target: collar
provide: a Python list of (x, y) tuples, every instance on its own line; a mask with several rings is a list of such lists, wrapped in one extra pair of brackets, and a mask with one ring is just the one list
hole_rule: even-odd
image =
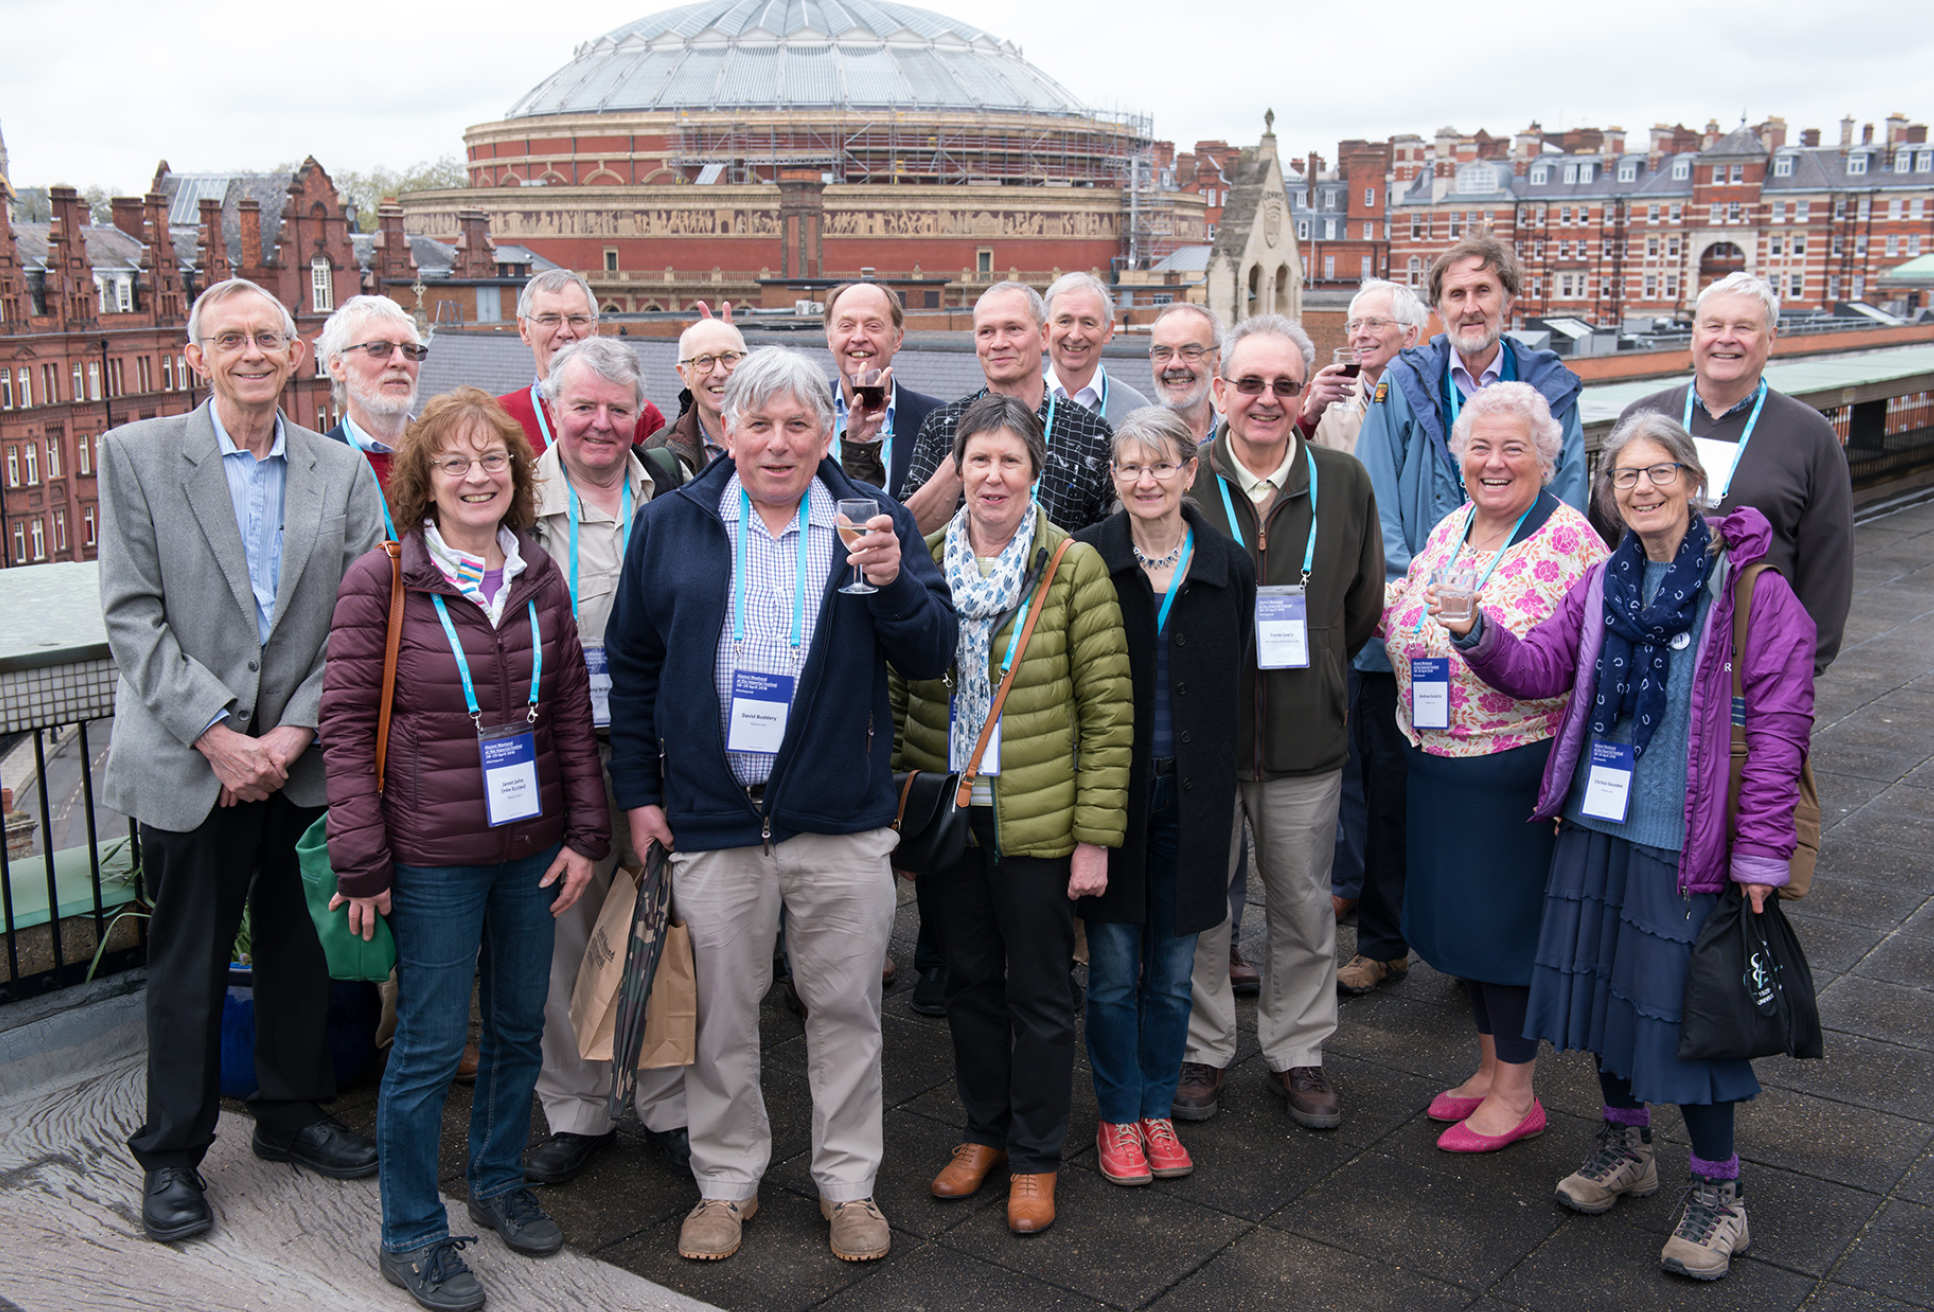
[(1272, 473), (1263, 477), (1258, 477), (1251, 473), (1235, 453), (1232, 436), (1228, 448), (1229, 462), (1232, 467), (1241, 490), (1254, 499), (1255, 495), (1266, 486), (1276, 492), (1284, 491), (1287, 477), (1299, 454), (1299, 439), (1293, 428), (1284, 459)]
[[(209, 414), (217, 439), (219, 454), (225, 458), (243, 453), (243, 449), (237, 446), (225, 428), (219, 416), (219, 407), (211, 400), (209, 404)], [(286, 458), (286, 434), (283, 416), (279, 409), (275, 413), (273, 443), (266, 459)]]
[[(571, 489), (564, 471), (558, 445), (553, 443), (538, 459), (534, 468), (536, 484), (536, 514), (541, 517), (567, 513)], [(650, 497), (654, 488), (635, 450), (626, 454), (626, 477), (632, 486), (634, 506), (642, 506)], [(612, 519), (589, 501), (584, 501), (584, 517), (587, 521)]]
[(1452, 344), (1450, 371), (1453, 382), (1459, 384), (1466, 396), (1501, 378), (1506, 346), (1501, 338), (1491, 361), (1482, 371), (1479, 377), (1473, 381), (1457, 349)]
[[(806, 492), (807, 524), (832, 530), (837, 518), (832, 495), (820, 478), (816, 475)], [(736, 469), (727, 481), (717, 507), (721, 519), (728, 522), (737, 522), (741, 515), (743, 486)], [(773, 540), (782, 540), (785, 534), (780, 533)], [(767, 536), (773, 537), (767, 529)], [(759, 520), (763, 528), (763, 519)]]
[(375, 439), (359, 426), (350, 414), (345, 412), (342, 422), (345, 434), (350, 444), (357, 449), (366, 453), (389, 454), (394, 453), (394, 447)]
[(500, 524), (496, 541), (505, 556), (499, 588), (491, 599), (485, 600), (480, 586), (487, 570), (484, 560), (452, 548), (444, 542), (433, 520), (425, 519), (422, 526), (422, 536), (427, 555), (445, 581), (484, 611), (494, 627), (502, 617), (511, 591), (511, 583), (526, 567), (516, 533)]
[(1099, 410), (1105, 376), (1105, 367), (1099, 362), (1089, 383), (1071, 394), (1058, 378), (1051, 365), (1045, 370), (1044, 379), (1047, 390), (1094, 410)]
[[(1758, 380), (1753, 387), (1736, 403), (1716, 418), (1721, 420), (1749, 409), (1756, 398), (1758, 390)], [(1698, 391), (1696, 374), (1689, 386), (1692, 390), (1697, 408), (1710, 416), (1711, 412), (1704, 399)]]

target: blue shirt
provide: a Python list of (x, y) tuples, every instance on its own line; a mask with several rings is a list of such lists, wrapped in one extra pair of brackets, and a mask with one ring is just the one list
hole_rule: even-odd
[(259, 461), (250, 451), (237, 447), (221, 422), (218, 405), (211, 405), (209, 409), (245, 554), (247, 571), (255, 601), (258, 641), (265, 645), (275, 618), (276, 595), (282, 559), (284, 510), (287, 468), (285, 428), (280, 412), (275, 415), (274, 438), (269, 454)]

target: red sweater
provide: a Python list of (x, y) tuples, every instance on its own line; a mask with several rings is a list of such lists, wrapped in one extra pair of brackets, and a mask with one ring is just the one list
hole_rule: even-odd
[[(498, 402), (523, 428), (536, 456), (542, 456), (547, 444), (533, 408), (531, 388), (527, 386), (498, 397)], [(642, 447), (648, 437), (665, 426), (666, 421), (656, 406), (647, 400), (643, 404), (638, 416), (634, 436), (634, 447)], [(544, 414), (545, 422), (554, 433), (557, 424), (546, 403)]]

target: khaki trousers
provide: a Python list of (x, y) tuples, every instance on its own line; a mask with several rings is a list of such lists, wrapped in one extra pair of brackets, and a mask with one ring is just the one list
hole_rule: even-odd
[(693, 1172), (703, 1198), (741, 1201), (755, 1196), (770, 1159), (770, 1126), (760, 1088), (759, 1006), (772, 981), (772, 963), (782, 903), (793, 983), (807, 1010), (805, 1030), (813, 1111), (811, 1171), (822, 1199), (836, 1204), (871, 1197), (882, 1154), (881, 973), (897, 902), (887, 857), (898, 838), (889, 828), (848, 835), (800, 835), (776, 844), (672, 855), (675, 904), (692, 937), (698, 996), (696, 1063), (687, 1070), (686, 1093)]
[[(1262, 981), (1257, 1036), (1266, 1062), (1272, 1072), (1322, 1064), (1322, 1048), (1337, 1026), (1335, 915), (1330, 899), (1330, 877), (1342, 778), (1341, 772), (1240, 784), (1231, 845), (1230, 878), (1235, 876), (1245, 814), (1255, 839), (1257, 859), (1254, 873), (1263, 881), (1267, 944), (1260, 966)], [(1192, 1004), (1186, 1060), (1224, 1069), (1233, 1063), (1237, 1046), (1236, 1009), (1229, 979), (1230, 921), (1198, 935), (1192, 982)]]

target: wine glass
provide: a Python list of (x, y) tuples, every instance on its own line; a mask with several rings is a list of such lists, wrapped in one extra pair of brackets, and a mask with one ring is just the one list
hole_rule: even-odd
[[(879, 513), (877, 503), (871, 499), (843, 499), (836, 503), (836, 528), (841, 539), (850, 552), (865, 532), (868, 521)], [(860, 567), (854, 566), (854, 580), (838, 590), (845, 594), (872, 594), (878, 589), (866, 581)]]
[(1352, 378), (1358, 377), (1360, 370), (1360, 363), (1356, 350), (1352, 347), (1337, 348), (1333, 353), (1333, 364), (1343, 367), (1345, 375)]

